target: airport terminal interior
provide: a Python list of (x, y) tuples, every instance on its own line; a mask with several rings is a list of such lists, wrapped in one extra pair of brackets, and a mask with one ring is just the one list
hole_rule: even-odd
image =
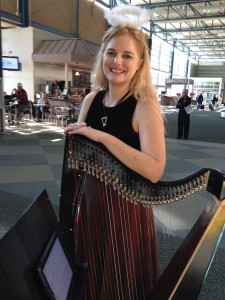
[[(166, 158), (166, 166), (160, 182), (163, 187), (160, 191), (170, 193), (172, 198), (181, 199), (165, 209), (153, 204), (160, 264), (160, 274), (167, 276), (167, 266), (172, 265), (171, 274), (175, 274), (175, 297), (165, 298), (161, 290), (168, 291), (164, 276), (159, 283), (159, 292), (162, 296), (153, 296), (148, 299), (181, 299), (220, 300), (225, 298), (225, 239), (223, 235), (225, 219), (224, 205), (225, 191), (225, 97), (224, 89), (225, 79), (224, 63), (225, 59), (225, 25), (224, 21), (225, 1), (182, 0), (88, 1), (90, 0), (46, 1), (23, 0), (19, 1), (2, 0), (0, 6), (1, 28), (0, 40), (2, 61), (0, 93), (0, 196), (0, 298), (7, 300), (22, 299), (49, 299), (38, 274), (37, 264), (53, 230), (65, 241), (64, 249), (70, 265), (70, 261), (74, 254), (68, 246), (67, 237), (74, 230), (61, 224), (60, 219), (64, 219), (65, 212), (70, 211), (67, 217), (75, 222), (74, 211), (78, 209), (75, 203), (64, 202), (63, 193), (70, 194), (71, 186), (66, 181), (71, 183), (67, 173), (67, 157), (68, 153), (66, 136), (63, 131), (69, 124), (77, 121), (84, 96), (88, 95), (92, 89), (94, 59), (100, 49), (102, 35), (108, 27), (104, 12), (118, 6), (124, 7), (125, 14), (130, 5), (148, 10), (149, 20), (141, 29), (148, 35), (152, 77), (158, 96), (165, 122)], [(191, 100), (190, 128), (188, 139), (177, 139), (178, 111), (176, 106), (183, 89), (187, 89)], [(84, 296), (84, 287), (88, 276), (87, 266), (75, 266), (76, 279), (74, 299), (93, 299)], [(19, 84), (26, 90), (30, 104), (18, 119), (18, 104), (11, 91)], [(175, 269), (180, 267), (176, 260), (189, 255), (189, 239), (191, 246), (197, 244), (186, 264), (184, 273), (177, 279)], [(203, 94), (203, 104), (199, 107), (197, 97)], [(165, 195), (161, 204), (169, 202), (170, 196)], [(191, 236), (183, 244), (187, 229)], [(201, 213), (200, 220), (194, 228), (194, 224)], [(123, 298), (112, 296), (111, 300), (119, 300)], [(132, 297), (123, 300), (141, 300)], [(62, 213), (62, 202), (66, 211)], [(215, 95), (217, 102), (212, 102)], [(171, 260), (176, 251), (175, 259)], [(175, 184), (172, 189), (170, 183)]]

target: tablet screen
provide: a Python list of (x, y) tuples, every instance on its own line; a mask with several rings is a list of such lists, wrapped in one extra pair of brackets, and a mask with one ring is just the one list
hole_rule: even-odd
[(47, 251), (44, 252), (42, 256), (41, 261), (39, 265), (39, 274), (41, 274), (42, 280), (46, 281), (45, 284), (46, 288), (50, 288), (49, 294), (52, 295), (52, 299), (61, 300), (67, 300), (68, 295), (72, 279), (74, 274), (72, 269), (67, 258), (59, 238), (56, 236), (50, 240), (50, 245), (47, 246)]

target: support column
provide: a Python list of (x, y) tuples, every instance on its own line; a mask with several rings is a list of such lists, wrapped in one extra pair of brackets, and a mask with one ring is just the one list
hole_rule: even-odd
[(24, 27), (28, 27), (29, 25), (29, 17), (28, 4), (28, 0), (21, 0), (20, 5), (22, 16), (22, 26)]
[(75, 0), (76, 13), (75, 14), (75, 33), (78, 37), (79, 35), (79, 0)]
[[(2, 40), (1, 21), (1, 17), (0, 20), (0, 132), (4, 132), (5, 128), (5, 121), (4, 106), (5, 106), (3, 94), (3, 79), (2, 62)], [(1, 0), (0, 2), (0, 12), (1, 10)]]
[(186, 68), (185, 75), (188, 80), (188, 84), (184, 86), (186, 87), (185, 88), (189, 90), (189, 59), (190, 57), (188, 53), (188, 58), (186, 62)]
[(173, 46), (171, 54), (170, 69), (170, 79), (172, 79), (173, 75), (174, 60), (174, 53), (176, 45), (176, 41), (174, 41), (173, 44)]
[(150, 60), (151, 58), (152, 44), (152, 37), (154, 28), (154, 24), (152, 23), (150, 23), (150, 32), (148, 42), (149, 51), (150, 55)]
[(68, 62), (65, 62), (65, 88), (66, 88), (70, 87), (68, 85)]

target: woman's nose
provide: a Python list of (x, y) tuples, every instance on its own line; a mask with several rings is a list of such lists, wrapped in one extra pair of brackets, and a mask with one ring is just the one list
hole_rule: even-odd
[(122, 59), (122, 56), (118, 53), (114, 58), (114, 63), (118, 63), (116, 64), (121, 63)]

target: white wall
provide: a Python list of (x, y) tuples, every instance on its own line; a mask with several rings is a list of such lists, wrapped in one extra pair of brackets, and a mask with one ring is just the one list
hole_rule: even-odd
[(33, 78), (33, 63), (31, 59), (31, 55), (33, 51), (33, 28), (15, 28), (9, 29), (2, 30), (2, 55), (8, 55), (11, 50), (13, 56), (18, 56), (19, 60), (22, 65), (22, 71), (3, 71), (3, 89), (8, 93), (6, 94), (11, 94), (12, 89), (17, 86), (17, 82), (22, 82), (25, 89), (26, 89), (29, 98), (33, 98), (33, 85), (34, 87)]
[[(22, 65), (22, 71), (3, 71), (3, 89), (7, 94), (11, 94), (13, 88), (17, 86), (17, 82), (22, 82), (24, 88), (27, 92), (29, 98), (34, 99), (35, 95), (39, 90), (40, 84), (46, 84), (46, 82), (58, 80), (65, 80), (65, 70), (64, 66), (55, 65), (51, 64), (37, 63), (33, 63), (32, 58), (32, 54), (34, 50), (39, 44), (43, 40), (50, 40), (59, 39), (63, 37), (56, 35), (49, 32), (30, 27), (26, 28), (15, 28), (2, 30), (2, 55), (8, 55), (9, 51), (12, 51), (12, 56), (18, 56), (19, 60)], [(68, 81), (72, 81), (72, 69), (68, 69)]]

